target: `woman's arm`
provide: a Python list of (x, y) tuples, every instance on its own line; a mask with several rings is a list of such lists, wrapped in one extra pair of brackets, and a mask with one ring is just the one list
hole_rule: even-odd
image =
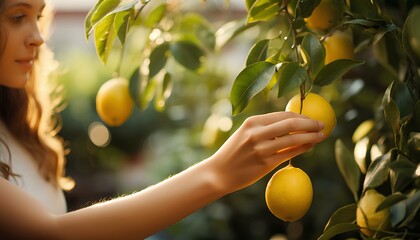
[[(68, 239), (139, 239), (144, 238), (169, 226), (208, 204), (225, 195), (250, 185), (258, 180), (283, 162), (307, 150), (322, 139), (320, 131), (322, 127), (321, 123), (293, 113), (279, 112), (249, 118), (242, 125), (213, 156), (155, 185), (134, 194), (101, 203), (66, 214), (58, 216), (53, 216), (40, 206), (34, 206), (34, 201), (4, 180), (0, 180), (0, 230), (5, 233), (18, 233), (25, 237), (34, 239), (34, 235), (41, 238)], [(18, 216), (11, 219), (7, 216)], [(16, 201), (21, 205), (16, 207)], [(7, 215), (2, 214), (7, 210)]]

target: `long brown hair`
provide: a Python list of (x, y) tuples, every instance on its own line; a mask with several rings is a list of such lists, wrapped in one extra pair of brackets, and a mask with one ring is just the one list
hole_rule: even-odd
[[(30, 78), (24, 89), (16, 89), (0, 86), (0, 118), (15, 138), (19, 140), (23, 147), (33, 156), (39, 167), (40, 172), (47, 180), (64, 189), (69, 189), (73, 187), (73, 182), (67, 178), (64, 178), (65, 150), (62, 139), (57, 134), (60, 129), (60, 122), (58, 113), (63, 103), (60, 89), (52, 84), (54, 71), (57, 69), (58, 65), (52, 53), (44, 43), (39, 49)], [(11, 165), (0, 162), (0, 170), (4, 177), (9, 178), (12, 174), (13, 169)], [(52, 11), (44, 10), (44, 15), (49, 13), (52, 14)], [(41, 24), (45, 25), (51, 19), (47, 19)], [(0, 5), (4, 5), (5, 0), (1, 0)], [(2, 141), (8, 151), (6, 142)], [(4, 41), (5, 37), (1, 35), (1, 39)], [(43, 26), (41, 31), (47, 29)]]

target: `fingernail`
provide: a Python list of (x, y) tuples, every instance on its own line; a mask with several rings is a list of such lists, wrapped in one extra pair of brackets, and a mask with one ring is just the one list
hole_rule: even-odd
[(319, 126), (322, 130), (324, 127), (324, 123), (322, 121), (318, 121), (319, 125)]
[(324, 135), (325, 134), (321, 131), (320, 132), (319, 130), (318, 135), (321, 139)]

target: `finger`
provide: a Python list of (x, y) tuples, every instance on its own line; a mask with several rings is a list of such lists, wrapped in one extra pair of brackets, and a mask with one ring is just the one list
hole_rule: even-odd
[(262, 128), (255, 129), (255, 133), (256, 139), (262, 140), (278, 138), (284, 136), (290, 135), (291, 133), (306, 132), (317, 132), (323, 130), (323, 123), (315, 120), (303, 118), (289, 118), (284, 120), (273, 123), (272, 124)]
[(268, 158), (267, 157), (267, 162), (272, 163), (274, 168), (288, 160), (289, 160), (311, 149), (314, 145), (315, 144), (303, 144), (305, 145), (296, 146), (277, 153)]
[(276, 122), (282, 121), (286, 119), (293, 118), (301, 118), (308, 119), (308, 117), (303, 115), (292, 112), (287, 112), (281, 111), (279, 112), (274, 112), (265, 114), (257, 115), (251, 117), (246, 120), (245, 124), (264, 126), (272, 124)]
[(254, 148), (263, 156), (269, 156), (295, 147), (307, 144), (314, 144), (320, 142), (323, 138), (323, 132), (304, 132), (300, 133), (291, 134), (280, 137), (271, 140), (263, 141)]

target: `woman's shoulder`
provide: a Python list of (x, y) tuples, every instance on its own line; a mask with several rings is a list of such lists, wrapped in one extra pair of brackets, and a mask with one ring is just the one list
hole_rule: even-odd
[(11, 171), (11, 172), (17, 176), (9, 178), (9, 182), (21, 188), (28, 194), (42, 202), (54, 213), (58, 214), (67, 212), (67, 208), (63, 192), (53, 184), (45, 179), (40, 172), (37, 163), (31, 154), (19, 143), (18, 139), (14, 138), (2, 122), (0, 120), (0, 160), (3, 164), (7, 164)]

